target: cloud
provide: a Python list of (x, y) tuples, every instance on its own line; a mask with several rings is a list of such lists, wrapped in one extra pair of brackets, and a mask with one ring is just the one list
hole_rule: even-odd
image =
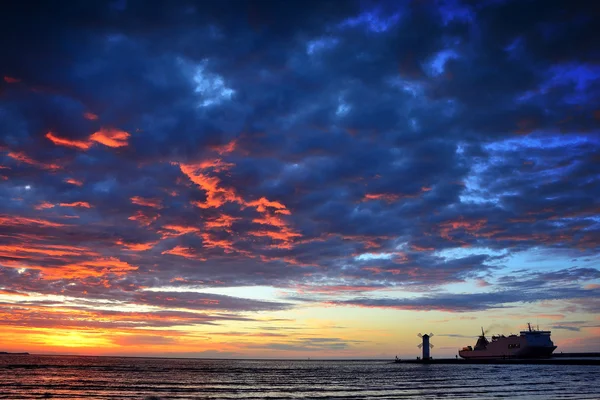
[(360, 344), (362, 341), (349, 340), (332, 337), (315, 337), (303, 338), (301, 337), (289, 343), (271, 343), (264, 345), (254, 345), (249, 347), (268, 349), (268, 350), (289, 351), (299, 351), (303, 352), (310, 351), (338, 351), (350, 349), (353, 345)]
[(125, 242), (119, 239), (116, 243), (123, 246), (124, 247), (128, 250), (135, 251), (146, 251), (152, 249), (158, 242), (137, 243)]
[(161, 201), (160, 199), (146, 198), (145, 198), (138, 196), (133, 196), (131, 199), (131, 203), (139, 205), (158, 209), (162, 208)]
[(58, 280), (79, 279), (91, 277), (117, 277), (126, 275), (128, 272), (137, 270), (137, 267), (113, 257), (105, 258), (93, 259), (74, 264), (66, 264), (59, 267), (45, 267), (41, 266), (30, 268), (41, 271), (42, 279), (51, 280)]
[(103, 128), (98, 131), (94, 133), (90, 136), (90, 141), (97, 142), (106, 146), (116, 148), (126, 146), (128, 145), (128, 139), (130, 136), (130, 134), (126, 132), (110, 128)]
[(370, 308), (385, 308), (403, 310), (430, 311), (435, 310), (451, 312), (466, 312), (516, 307), (520, 303), (533, 303), (547, 300), (584, 299), (594, 300), (593, 294), (586, 293), (586, 291), (578, 288), (543, 287), (538, 289), (525, 291), (516, 289), (500, 290), (494, 292), (478, 293), (451, 293), (433, 294), (410, 298), (355, 298), (347, 300), (339, 300), (327, 301), (326, 304), (341, 306), (354, 306)]
[(98, 118), (98, 116), (97, 115), (90, 112), (85, 112), (83, 115), (85, 119), (92, 120), (97, 120)]
[[(447, 3), (439, 4), (337, 1), (252, 3), (249, 10), (184, 0), (175, 4), (158, 1), (143, 7), (134, 1), (121, 8), (94, 1), (65, 12), (63, 6), (33, 10), (23, 2), (4, 8), (0, 21), (9, 34), (0, 38), (4, 56), (0, 86), (0, 247), (0, 286), (5, 292), (119, 302), (169, 310), (176, 308), (227, 310), (244, 321), (244, 312), (288, 310), (291, 304), (193, 294), (155, 294), (152, 289), (169, 287), (229, 288), (266, 285), (282, 289), (288, 298), (313, 304), (419, 310), (477, 311), (553, 300), (587, 313), (597, 311), (599, 220), (598, 107), (600, 100), (593, 5), (534, 2)], [(514, 262), (540, 251), (544, 258), (516, 272)], [(117, 314), (123, 326), (141, 322), (142, 314)], [(186, 324), (218, 323), (218, 317), (185, 320)], [(317, 343), (273, 344), (303, 348)], [(23, 314), (23, 319), (42, 320), (32, 314)], [(55, 305), (69, 307), (73, 299)]]
[(57, 170), (61, 168), (59, 164), (46, 164), (42, 162), (34, 160), (23, 152), (8, 152), (7, 156), (19, 162), (35, 166), (42, 169), (51, 170)]
[(555, 329), (559, 329), (571, 331), (578, 332), (582, 329), (580, 327), (561, 325), (554, 325), (550, 328)]
[(147, 335), (129, 335), (127, 336), (118, 337), (114, 339), (114, 343), (120, 346), (136, 346), (147, 345), (151, 346), (156, 345), (169, 345), (176, 344), (177, 340), (173, 338), (161, 336)]
[(54, 204), (47, 202), (43, 202), (33, 207), (37, 210), (40, 210), (54, 208), (55, 206)]
[(66, 182), (73, 185), (78, 186), (82, 186), (83, 184), (84, 183), (80, 180), (79, 180), (72, 178), (66, 178), (65, 181)]
[(18, 217), (5, 215), (4, 216), (0, 215), (0, 225), (11, 226), (34, 225), (45, 227), (60, 227), (65, 225), (63, 224), (51, 221), (40, 219), (22, 217)]
[(199, 309), (215, 309), (235, 311), (283, 310), (291, 307), (291, 305), (284, 303), (253, 300), (221, 295), (207, 294), (192, 292), (187, 293), (183, 292), (172, 293), (164, 292), (159, 292), (155, 293), (142, 293), (139, 298), (146, 304), (150, 304), (175, 307), (181, 307)]
[(74, 207), (89, 208), (93, 207), (87, 202), (74, 202), (70, 203), (60, 203), (59, 205), (62, 207)]
[(51, 132), (46, 133), (46, 137), (55, 144), (63, 146), (76, 148), (81, 150), (85, 150), (89, 149), (91, 145), (89, 142), (73, 140), (64, 139), (57, 136)]
[[(129, 312), (109, 310), (96, 310), (85, 308), (69, 306), (57, 311), (54, 304), (47, 305), (29, 301), (23, 301), (16, 305), (0, 304), (0, 313), (3, 317), (4, 324), (34, 328), (77, 329), (83, 330), (90, 329), (119, 329), (130, 337), (142, 336), (142, 340), (150, 340), (146, 336), (154, 336), (148, 328), (177, 327), (195, 325), (215, 325), (222, 321), (251, 321), (251, 319), (237, 316), (218, 314), (213, 315), (209, 314), (185, 311)], [(172, 335), (178, 336), (179, 332), (172, 329)], [(65, 312), (69, 313), (70, 318), (65, 318)], [(132, 342), (125, 339), (123, 344)], [(139, 328), (146, 328), (145, 333)]]
[(202, 261), (206, 261), (206, 258), (203, 258), (197, 255), (193, 249), (184, 247), (178, 245), (171, 249), (163, 251), (161, 254), (168, 254)]

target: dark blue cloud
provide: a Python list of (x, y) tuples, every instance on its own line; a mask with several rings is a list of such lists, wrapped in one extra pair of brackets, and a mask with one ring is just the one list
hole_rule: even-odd
[[(357, 305), (478, 310), (515, 302), (517, 290), (528, 291), (531, 301), (560, 298), (586, 302), (591, 291), (570, 286), (553, 294), (536, 292), (548, 281), (598, 282), (597, 269), (581, 267), (534, 277), (503, 277), (503, 263), (513, 254), (535, 248), (570, 251), (596, 257), (599, 243), (598, 125), (600, 121), (598, 75), (597, 6), (590, 2), (413, 2), (402, 4), (384, 1), (234, 2), (73, 2), (67, 7), (34, 0), (8, 4), (1, 15), (0, 149), (1, 289), (115, 300), (165, 307), (171, 306), (143, 290), (148, 287), (194, 287), (266, 285), (290, 289), (303, 286), (395, 288), (425, 292), (444, 285), (495, 276), (499, 285), (487, 294), (427, 296), (418, 301), (359, 300)], [(503, 256), (473, 254), (448, 260), (437, 252), (458, 248), (503, 250)], [(254, 304), (228, 299), (228, 309), (242, 311), (285, 309), (284, 304)], [(180, 296), (177, 306), (197, 307)], [(60, 256), (57, 246), (77, 247)]]

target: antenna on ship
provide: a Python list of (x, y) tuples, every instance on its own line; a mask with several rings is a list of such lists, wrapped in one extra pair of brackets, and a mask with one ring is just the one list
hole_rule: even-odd
[(434, 337), (433, 333), (427, 334), (422, 335), (420, 332), (417, 336), (421, 338), (422, 338), (422, 343), (418, 345), (418, 348), (422, 348), (422, 360), (430, 360), (430, 348), (434, 348), (434, 345), (429, 342), (430, 337)]

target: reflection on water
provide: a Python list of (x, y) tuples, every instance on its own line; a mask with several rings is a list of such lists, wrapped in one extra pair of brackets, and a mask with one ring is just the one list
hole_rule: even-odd
[(161, 399), (299, 399), (305, 398), (338, 399), (390, 399), (413, 398), (427, 399), (440, 398), (480, 399), (494, 398), (543, 399), (600, 399), (599, 366), (492, 365), (418, 365), (394, 364), (387, 361), (285, 361), (158, 359), (62, 356), (6, 356), (0, 356), (0, 399), (149, 399), (153, 397)]

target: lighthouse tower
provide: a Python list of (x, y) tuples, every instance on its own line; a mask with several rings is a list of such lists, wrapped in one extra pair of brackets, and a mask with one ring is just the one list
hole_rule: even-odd
[(433, 333), (421, 335), (419, 332), (418, 337), (422, 337), (422, 343), (417, 346), (422, 349), (422, 360), (430, 360), (430, 348), (434, 348), (434, 345), (430, 343), (429, 339), (433, 336)]

